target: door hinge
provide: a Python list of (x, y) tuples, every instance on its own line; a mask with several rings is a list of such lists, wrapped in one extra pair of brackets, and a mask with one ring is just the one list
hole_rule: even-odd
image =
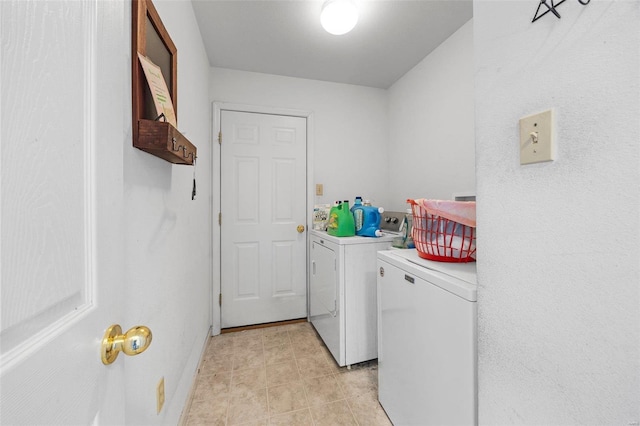
[(219, 293), (219, 306), (223, 305), (222, 304), (222, 295), (223, 294)]
[(219, 212), (218, 219), (219, 227), (221, 224), (221, 212)]
[(222, 142), (222, 135), (221, 131), (219, 131), (218, 136), (218, 142), (220, 146)]

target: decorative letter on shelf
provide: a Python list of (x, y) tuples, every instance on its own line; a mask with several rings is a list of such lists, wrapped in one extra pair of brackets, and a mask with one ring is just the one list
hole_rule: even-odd
[[(176, 129), (177, 119), (177, 50), (161, 20), (151, 0), (132, 0), (132, 108), (133, 146), (172, 163), (193, 165), (197, 157), (197, 148), (183, 135)], [(164, 79), (165, 86), (164, 91), (151, 91), (154, 83), (146, 78), (141, 61), (145, 61), (148, 66), (159, 68), (157, 75)], [(163, 108), (163, 112), (158, 110), (161, 101), (170, 102), (174, 108)]]

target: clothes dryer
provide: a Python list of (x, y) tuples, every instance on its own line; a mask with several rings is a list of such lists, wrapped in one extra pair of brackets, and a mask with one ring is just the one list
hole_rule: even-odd
[(420, 258), (415, 250), (380, 251), (377, 256), (378, 324), (378, 359), (379, 401), (394, 425), (477, 425), (477, 287), (475, 263), (441, 263)]

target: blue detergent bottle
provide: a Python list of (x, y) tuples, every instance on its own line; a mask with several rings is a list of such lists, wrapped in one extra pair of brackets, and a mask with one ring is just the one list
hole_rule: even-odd
[(353, 209), (355, 229), (356, 235), (368, 237), (379, 237), (383, 235), (380, 229), (381, 214), (385, 210), (381, 207), (377, 207), (371, 206), (371, 203), (367, 200), (363, 205)]
[(360, 196), (356, 196), (355, 199), (353, 207), (351, 207), (350, 211), (354, 218), (354, 225), (356, 230), (362, 228), (363, 221), (363, 217), (362, 210), (358, 208), (363, 206), (362, 205), (362, 197)]

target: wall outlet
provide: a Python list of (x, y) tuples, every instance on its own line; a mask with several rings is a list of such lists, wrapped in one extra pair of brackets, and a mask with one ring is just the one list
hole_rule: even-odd
[(157, 411), (158, 415), (161, 412), (163, 405), (165, 401), (164, 377), (163, 376), (157, 386), (157, 390), (156, 394), (157, 398)]
[(316, 196), (322, 196), (323, 194), (323, 184), (316, 184)]

